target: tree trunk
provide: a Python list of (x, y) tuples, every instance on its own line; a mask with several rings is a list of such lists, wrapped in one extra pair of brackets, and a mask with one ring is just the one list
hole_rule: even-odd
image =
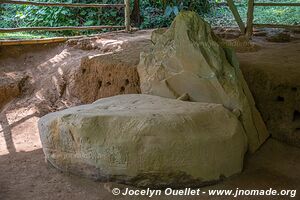
[(131, 19), (133, 22), (135, 26), (139, 26), (141, 23), (141, 19), (140, 8), (140, 4), (139, 0), (134, 0), (133, 10), (132, 12)]

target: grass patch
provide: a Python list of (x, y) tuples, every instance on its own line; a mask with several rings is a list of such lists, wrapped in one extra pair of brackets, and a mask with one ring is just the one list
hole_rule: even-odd
[[(300, 25), (300, 6), (288, 7), (280, 7), (255, 7), (254, 14), (254, 23), (261, 24), (279, 24), (296, 25)], [(203, 16), (208, 22), (214, 26), (238, 26), (230, 10), (227, 6), (223, 6), (219, 7), (217, 6), (211, 10), (213, 11), (208, 14)], [(247, 0), (239, 0), (241, 1), (236, 1), (236, 5), (242, 19), (246, 24), (247, 18)], [(256, 0), (255, 3), (262, 2), (287, 3), (300, 3), (300, 0)]]
[(56, 34), (46, 33), (48, 34), (37, 33), (21, 32), (15, 32), (13, 33), (0, 33), (0, 39), (5, 40), (9, 40), (26, 39), (39, 39), (53, 37), (57, 37), (57, 35)]

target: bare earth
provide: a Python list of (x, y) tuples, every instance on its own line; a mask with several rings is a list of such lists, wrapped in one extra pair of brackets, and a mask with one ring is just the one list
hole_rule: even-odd
[[(132, 35), (122, 33), (115, 35), (109, 35), (89, 41), (84, 40), (79, 43), (66, 45), (65, 44), (34, 45), (19, 47), (0, 47), (0, 74), (4, 73), (14, 77), (15, 73), (20, 73), (29, 77), (26, 82), (22, 84), (22, 95), (0, 109), (0, 200), (29, 199), (64, 199), (68, 200), (97, 199), (105, 200), (116, 199), (148, 199), (144, 197), (112, 196), (110, 188), (118, 187), (122, 188), (127, 187), (115, 184), (97, 182), (72, 175), (61, 173), (45, 163), (37, 128), (37, 122), (40, 117), (47, 113), (85, 102), (73, 92), (76, 88), (72, 82), (73, 78), (69, 75), (81, 67), (81, 58), (87, 56), (96, 56), (103, 53), (125, 51), (122, 56), (131, 55), (132, 59), (127, 65), (136, 65), (139, 53), (150, 44), (150, 31), (140, 31)], [(280, 142), (270, 138), (255, 155), (248, 155), (246, 159), (243, 173), (212, 186), (203, 188), (203, 190), (214, 189), (233, 189), (237, 188), (244, 189), (297, 189), (300, 193), (300, 149)], [(255, 42), (262, 48), (256, 52), (238, 54), (242, 69), (246, 74), (254, 67), (265, 67), (267, 72), (282, 71), (280, 77), (273, 76), (279, 80), (285, 79), (295, 79), (300, 80), (299, 67), (299, 40), (282, 44), (266, 42), (263, 38), (256, 38)], [(150, 199), (216, 199), (216, 197), (203, 195), (199, 197), (171, 197), (163, 196)], [(239, 197), (236, 199), (290, 199), (286, 197), (277, 196), (279, 198), (271, 197)], [(232, 199), (232, 197), (217, 197), (220, 199)], [(88, 101), (95, 100), (88, 97)], [(125, 49), (131, 49), (128, 53)]]

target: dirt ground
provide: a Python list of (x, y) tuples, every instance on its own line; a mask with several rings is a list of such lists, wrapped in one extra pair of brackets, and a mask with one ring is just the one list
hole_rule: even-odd
[[(128, 186), (101, 183), (60, 172), (45, 163), (42, 149), (37, 128), (37, 121), (43, 114), (86, 102), (83, 100), (93, 101), (93, 97), (85, 96), (80, 81), (75, 83), (76, 77), (83, 68), (82, 59), (84, 57), (93, 61), (95, 57), (100, 63), (103, 54), (117, 53), (121, 57), (132, 56), (126, 66), (133, 67), (137, 64), (139, 53), (150, 45), (150, 31), (140, 31), (132, 35), (124, 33), (113, 35), (108, 34), (91, 40), (71, 41), (67, 44), (34, 45), (9, 47), (0, 47), (0, 72), (12, 77), (22, 75), (27, 78), (22, 84), (20, 90), (22, 94), (0, 109), (0, 200), (21, 199), (64, 199), (68, 200), (95, 199), (107, 200), (112, 199), (147, 199), (140, 197), (133, 197), (113, 196), (108, 188), (116, 186), (122, 188)], [(267, 189), (271, 188), (279, 190), (284, 189), (292, 190), (297, 189), (300, 193), (300, 149), (283, 143), (271, 138), (255, 154), (246, 156), (243, 173), (223, 181), (216, 185), (203, 188), (204, 190), (211, 189)], [(275, 76), (278, 80), (287, 79), (300, 80), (299, 59), (299, 40), (295, 40), (288, 43), (271, 43), (258, 36), (254, 41), (260, 47), (258, 51), (238, 54), (242, 69), (245, 75), (254, 67), (265, 67), (269, 73), (280, 71), (280, 77)], [(199, 197), (154, 197), (151, 199), (216, 199), (216, 197), (203, 195)], [(260, 198), (248, 197), (239, 197), (236, 199), (268, 199), (267, 197)], [(120, 88), (119, 81), (106, 86)], [(217, 199), (232, 199), (232, 197), (221, 197)], [(288, 199), (287, 197), (275, 196), (279, 199)], [(115, 93), (105, 93), (107, 97)], [(113, 90), (104, 88), (105, 92)], [(269, 199), (276, 199), (274, 196)]]

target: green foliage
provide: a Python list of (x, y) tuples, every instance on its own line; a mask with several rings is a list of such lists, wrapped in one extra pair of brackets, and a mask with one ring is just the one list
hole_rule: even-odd
[(16, 39), (14, 40), (21, 39), (38, 39), (45, 38), (54, 37), (57, 35), (53, 32), (47, 33), (41, 33), (37, 32), (33, 33), (23, 32), (17, 32), (13, 33), (0, 33), (0, 39)]
[[(8, 28), (9, 27), (19, 27), (42, 26), (48, 26), (52, 27), (59, 26), (81, 26), (104, 25), (122, 25), (124, 22), (124, 9), (96, 8), (76, 8), (54, 7), (42, 7), (26, 5), (12, 5), (2, 4), (0, 12), (0, 27)], [(206, 13), (209, 9), (208, 0), (173, 0), (169, 1), (165, 0), (161, 1), (155, 0), (140, 0), (142, 18), (144, 19), (141, 28), (150, 28), (168, 26), (174, 17), (179, 11), (184, 9), (189, 10), (194, 10), (200, 13)], [(66, 2), (73, 3), (122, 3), (122, 0), (69, 0)], [(57, 0), (38, 0), (44, 2), (57, 2)], [(172, 8), (172, 12), (168, 13), (168, 9)]]
[(148, 28), (159, 27), (163, 27), (168, 26), (171, 22), (172, 19), (169, 17), (164, 15), (164, 11), (162, 2), (156, 1), (146, 0), (141, 2), (141, 16), (143, 21), (141, 25), (142, 30), (143, 29)]
[[(255, 7), (254, 18), (254, 23), (267, 24), (296, 24), (300, 25), (300, 7)], [(214, 6), (209, 13), (202, 15), (207, 21), (211, 24), (215, 26), (237, 26), (236, 22), (230, 10), (227, 6)], [(247, 0), (235, 0), (236, 5), (239, 12), (244, 22), (246, 22), (247, 14)], [(269, 2), (280, 3), (278, 2), (287, 3), (289, 2), (294, 3), (300, 3), (300, 0), (255, 0), (255, 2)], [(225, 0), (217, 0), (220, 2), (225, 2)]]
[[(6, 28), (21, 27), (46, 26), (52, 27), (63, 26), (82, 26), (105, 25), (120, 25), (124, 24), (124, 9), (94, 8), (77, 8), (55, 7), (29, 6), (31, 5), (19, 5), (1, 4), (0, 13), (0, 27)], [(68, 0), (67, 3), (109, 3), (107, 4), (116, 3), (120, 3), (120, 0)], [(66, 35), (77, 34), (73, 31), (64, 31), (59, 33)], [(38, 0), (41, 2), (57, 2), (57, 0)], [(92, 31), (85, 31), (85, 33), (89, 33)]]
[(141, 1), (141, 6), (143, 22), (141, 25), (141, 28), (149, 28), (164, 27), (169, 26), (175, 16), (182, 10), (190, 10), (194, 11), (198, 13), (208, 13), (212, 4), (207, 0), (163, 0), (159, 1), (151, 0), (143, 0), (145, 1)]
[[(24, 5), (0, 4), (0, 28), (6, 28), (21, 27), (44, 26), (56, 27), (57, 26), (82, 26), (105, 25), (124, 25), (124, 9), (98, 8), (76, 8), (54, 7), (43, 7)], [(233, 15), (227, 6), (219, 6), (216, 2), (225, 2), (225, 0), (140, 0), (140, 6), (142, 22), (139, 28), (153, 28), (169, 26), (175, 16), (182, 10), (191, 10), (198, 13), (214, 26), (229, 26), (236, 25)], [(255, 23), (269, 23), (292, 24), (299, 24), (300, 14), (300, 7), (259, 7), (255, 9)], [(100, 31), (63, 31), (54, 33), (40, 32), (34, 32), (27, 34), (35, 37), (37, 33), (47, 35), (68, 35), (96, 33)], [(66, 0), (61, 2), (76, 3), (123, 3), (123, 0)], [(246, 21), (247, 9), (247, 0), (235, 0), (238, 9), (243, 20)], [(256, 0), (256, 2), (290, 2), (299, 3), (300, 0)], [(59, 2), (59, 0), (35, 0), (46, 2)], [(11, 37), (15, 37), (14, 33)], [(133, 0), (131, 0), (133, 5)]]
[[(254, 21), (261, 24), (265, 23), (276, 24), (289, 24), (293, 25), (300, 24), (300, 7), (257, 7), (259, 8), (255, 8), (254, 17), (255, 15)], [(269, 1), (263, 0), (259, 0), (256, 2), (276, 2), (274, 3), (282, 2), (287, 3), (289, 2), (294, 3), (300, 3), (300, 0), (267, 0)]]

